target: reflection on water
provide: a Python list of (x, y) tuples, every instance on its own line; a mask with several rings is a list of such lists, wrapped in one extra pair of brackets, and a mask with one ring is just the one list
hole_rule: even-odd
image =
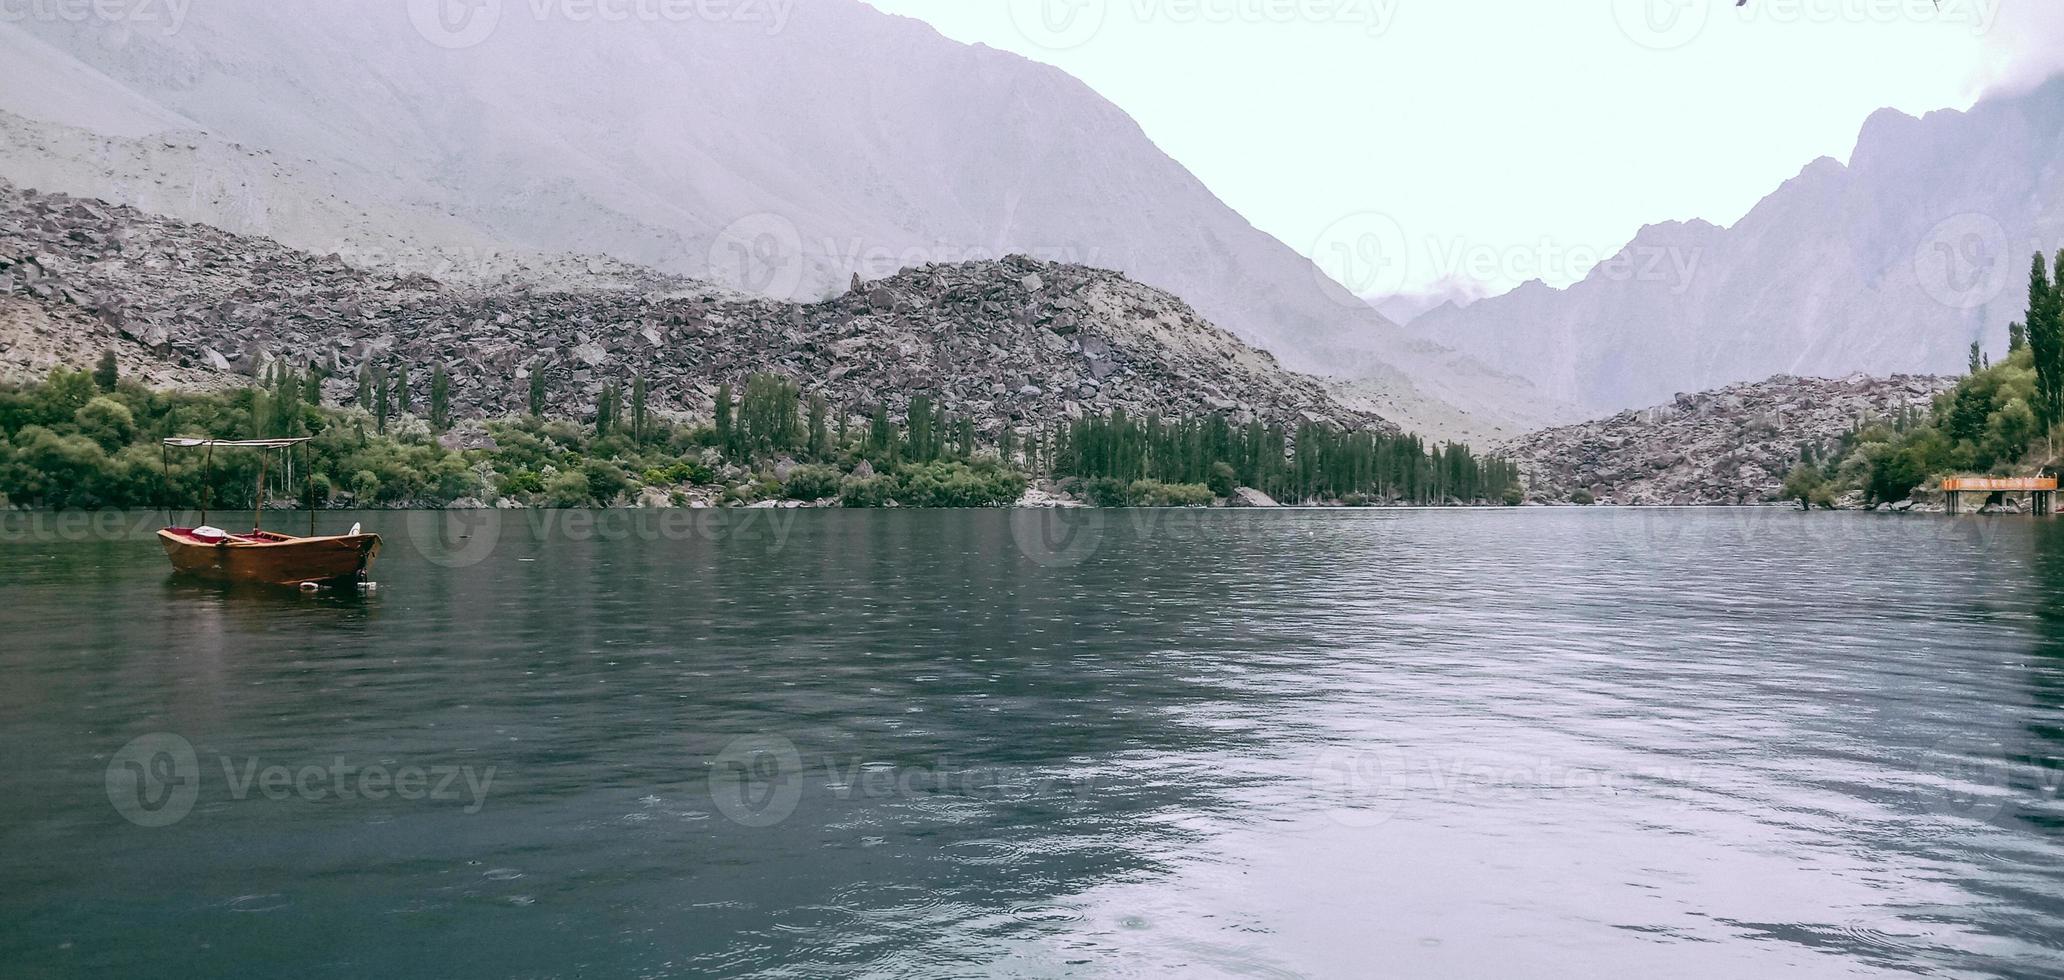
[(172, 580), (149, 540), (61, 540), (32, 533), (0, 542), (0, 748), (0, 961), (7, 973), (232, 972), (391, 976), (632, 974), (1181, 975), (1559, 974), (1613, 967), (1674, 975), (2042, 974), (2063, 962), (2064, 527), (2047, 523), (1728, 511), (1527, 511), (1043, 515), (825, 512), (566, 521), (565, 516), (362, 517), (389, 538), (370, 593), (249, 592)]

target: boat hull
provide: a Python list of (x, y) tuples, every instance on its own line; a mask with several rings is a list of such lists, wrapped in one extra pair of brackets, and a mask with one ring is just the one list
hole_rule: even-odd
[(380, 549), (382, 539), (376, 534), (297, 538), (273, 534), (239, 535), (216, 543), (195, 539), (183, 527), (160, 530), (159, 539), (173, 567), (182, 573), (216, 580), (294, 586), (310, 583), (330, 585), (363, 580)]

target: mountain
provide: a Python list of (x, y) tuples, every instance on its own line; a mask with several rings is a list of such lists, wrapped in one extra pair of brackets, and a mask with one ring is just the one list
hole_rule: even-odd
[(698, 287), (661, 295), (634, 288), (538, 290), (519, 282), (492, 289), (458, 289), (426, 276), (362, 270), (329, 256), (90, 200), (0, 186), (0, 374), (39, 376), (56, 364), (89, 365), (101, 350), (115, 350), (125, 374), (183, 386), (219, 385), (279, 363), (320, 365), (333, 375), (326, 394), (339, 404), (351, 398), (362, 366), (405, 367), (424, 386), (434, 364), (449, 368), (453, 408), (461, 415), (498, 415), (525, 410), (530, 372), (545, 370), (556, 412), (591, 415), (603, 384), (645, 377), (656, 411), (709, 419), (717, 384), (777, 371), (855, 414), (881, 404), (900, 414), (913, 394), (927, 394), (988, 432), (1045, 427), (1083, 411), (1193, 417), (1219, 412), (1292, 426), (1311, 420), (1356, 429), (1393, 427), (1336, 402), (1314, 378), (1284, 371), (1273, 358), (1206, 322), (1180, 300), (1112, 272), (1021, 257), (913, 268), (828, 300), (803, 305)]
[(1604, 412), (1669, 400), (1672, 395), (1780, 374), (1827, 376), (1961, 372), (1973, 339), (2001, 353), (2010, 321), (2024, 317), (2030, 255), (2064, 246), (2064, 76), (2023, 94), (1985, 99), (1966, 112), (1940, 110), (1919, 119), (1886, 109), (1867, 120), (1848, 164), (1824, 158), (1808, 165), (1730, 228), (1693, 220), (1645, 227), (1620, 254), (1565, 290), (1537, 282), (1463, 308), (1438, 308), (1412, 322), (1410, 331), (1533, 381), (1548, 395)]
[(20, 184), (99, 197), (367, 263), (427, 271), (452, 281), (502, 269), (509, 253), (587, 253), (787, 299), (818, 299), (910, 266), (996, 259), (1008, 254), (1116, 270), (1190, 301), (1201, 314), (1300, 370), (1371, 379), (1409, 420), (1416, 406), (1468, 405), (1504, 426), (1565, 414), (1518, 381), (1409, 334), (1323, 276), (1306, 258), (1254, 228), (1157, 147), (1125, 113), (1064, 72), (993, 49), (950, 42), (919, 21), (886, 15), (855, 0), (819, 0), (809, 4), (633, 5), (633, 15), (610, 22), (583, 5), (525, 3), (283, 4), (262, 0), (194, 0), (175, 24), (31, 18), (0, 26), (0, 174)]

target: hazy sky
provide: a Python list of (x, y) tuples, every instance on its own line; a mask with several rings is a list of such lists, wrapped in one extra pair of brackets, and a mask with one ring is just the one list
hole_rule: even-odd
[(1260, 228), (1334, 269), (1342, 242), (1401, 241), (1407, 260), (1342, 278), (1360, 293), (1416, 291), (1448, 278), (1485, 282), (1498, 292), (1533, 277), (1565, 285), (1622, 245), (1646, 222), (1698, 217), (1727, 225), (1816, 156), (1848, 157), (1863, 119), (1884, 105), (1912, 112), (1968, 107), (1988, 86), (2024, 84), (2064, 64), (2064, 4), (2054, 0), (1940, 0), (1842, 0), (1752, 0), (1745, 13), (1726, 0), (920, 0), (867, 0), (882, 10), (922, 18), (952, 38), (1006, 49), (1065, 69), (1131, 113), (1155, 141)]

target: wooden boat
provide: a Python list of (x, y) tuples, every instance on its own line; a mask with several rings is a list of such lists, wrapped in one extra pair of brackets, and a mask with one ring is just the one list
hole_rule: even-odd
[[(310, 502), (310, 536), (298, 537), (258, 529), (265, 503), (265, 468), (261, 466), (253, 531), (247, 534), (234, 534), (206, 525), (206, 504), (204, 500), (200, 527), (166, 527), (157, 536), (176, 571), (217, 580), (290, 586), (317, 587), (363, 582), (382, 544), (380, 535), (361, 533), (356, 525), (350, 534), (334, 536), (315, 535), (315, 510)], [(253, 440), (166, 439), (166, 448), (206, 448), (210, 462), (215, 447), (285, 451), (308, 442), (306, 438)]]
[(377, 533), (316, 537), (297, 537), (256, 530), (247, 535), (227, 534), (211, 528), (162, 528), (157, 535), (175, 570), (214, 579), (293, 586), (354, 583), (365, 578), (383, 542)]

